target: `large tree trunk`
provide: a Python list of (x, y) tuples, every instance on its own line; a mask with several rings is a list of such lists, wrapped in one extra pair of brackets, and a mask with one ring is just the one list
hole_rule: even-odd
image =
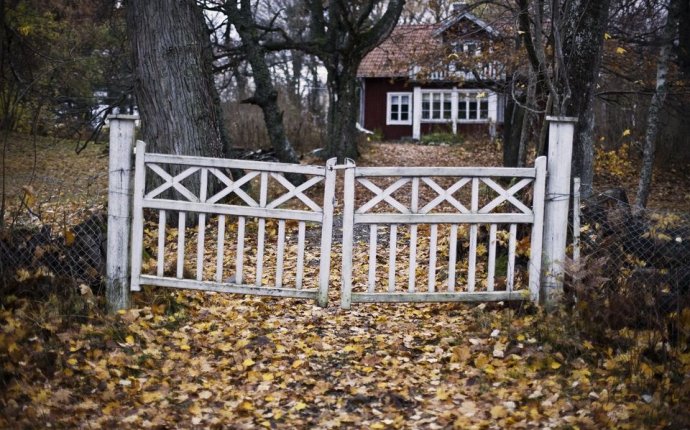
[(326, 156), (331, 157), (337, 157), (340, 163), (346, 158), (356, 159), (359, 155), (357, 144), (357, 136), (356, 125), (359, 104), (357, 89), (356, 68), (339, 67), (341, 73), (336, 73), (336, 67), (328, 69), (328, 82), (330, 98), (328, 113), (328, 131), (326, 147)]
[(657, 63), (656, 90), (652, 97), (648, 111), (647, 124), (643, 154), (643, 161), (635, 204), (635, 208), (639, 210), (646, 207), (651, 186), (655, 153), (655, 145), (659, 127), (660, 115), (668, 90), (667, 74), (672, 48), (676, 33), (678, 0), (671, 0), (668, 7), (668, 14), (663, 33), (664, 40), (660, 52)]
[(220, 104), (212, 73), (212, 58), (211, 43), (202, 13), (193, 0), (132, 0), (127, 3), (127, 24), (130, 35), (133, 55), (136, 97), (142, 123), (142, 134), (150, 151), (172, 154), (222, 157), (229, 151), (228, 140), (222, 127)]
[(583, 197), (588, 197), (592, 191), (594, 142), (594, 119), (593, 102), (596, 84), (602, 59), (602, 51), (610, 1), (572, 0), (564, 4), (562, 29), (564, 58), (570, 99), (566, 101), (565, 112), (557, 112), (579, 118), (574, 137), (573, 158), (573, 176), (581, 177), (581, 190)]

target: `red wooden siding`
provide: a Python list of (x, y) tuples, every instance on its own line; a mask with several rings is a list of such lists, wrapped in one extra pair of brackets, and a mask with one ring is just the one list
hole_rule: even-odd
[(396, 140), (404, 138), (411, 138), (412, 134), (412, 125), (386, 125), (387, 97), (388, 92), (413, 92), (412, 86), (402, 80), (392, 80), (388, 78), (372, 78), (365, 80), (364, 95), (364, 128), (374, 131), (379, 130), (382, 132), (385, 139)]
[[(384, 139), (391, 140), (398, 140), (412, 137), (412, 125), (386, 125), (387, 103), (387, 92), (407, 92), (412, 93), (414, 87), (405, 79), (377, 78), (365, 78), (364, 83), (364, 103), (363, 124), (364, 128), (374, 131), (380, 130), (383, 134)], [(489, 130), (488, 124), (457, 123), (458, 133), (468, 135), (488, 134)], [(433, 132), (452, 132), (452, 123), (428, 123), (422, 122), (420, 126), (421, 136)], [(424, 85), (424, 89), (435, 88), (452, 88), (452, 86), (439, 83), (428, 83)]]

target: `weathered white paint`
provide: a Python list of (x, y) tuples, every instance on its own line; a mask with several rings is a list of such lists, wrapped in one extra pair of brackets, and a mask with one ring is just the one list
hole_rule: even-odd
[(458, 94), (458, 88), (453, 88), (451, 96), (451, 110), (452, 126), (452, 130), (453, 134), (457, 134), (458, 116), (458, 103), (459, 99)]
[(368, 275), (368, 292), (374, 292), (376, 279), (376, 265), (377, 243), (377, 229), (378, 229), (376, 224), (372, 224), (370, 227), (369, 250)]
[[(313, 298), (322, 306), (327, 306), (335, 184), (335, 159), (331, 159), (325, 167), (306, 166), (269, 163), (220, 160), (201, 157), (171, 156), (145, 153), (145, 146), (142, 141), (138, 149), (135, 194), (136, 213), (133, 228), (134, 234), (132, 286), (143, 282), (152, 285), (275, 296)], [(143, 236), (143, 214), (145, 210), (159, 210), (158, 261), (156, 275), (142, 275), (141, 270), (141, 244)], [(306, 225), (307, 221), (321, 224), (321, 245), (319, 289), (303, 289)], [(299, 220), (296, 286), (285, 287), (286, 220)], [(172, 212), (178, 213), (177, 262), (175, 277), (167, 276), (164, 272), (165, 225), (166, 215)], [(243, 283), (245, 249), (246, 217), (258, 219), (255, 280), (253, 287)], [(278, 221), (275, 286), (265, 285), (264, 253), (266, 245), (266, 224), (270, 218)], [(185, 268), (186, 212), (198, 214), (196, 254), (196, 273), (188, 277)], [(226, 218), (237, 219), (237, 246), (235, 258), (235, 273), (224, 280)], [(218, 231), (214, 238), (215, 276), (206, 277), (206, 250), (211, 240), (206, 233), (206, 223), (210, 216), (218, 216)], [(325, 184), (323, 208), (303, 192), (321, 182)], [(144, 174), (147, 168), (165, 182), (145, 195)], [(298, 186), (291, 184), (281, 173), (299, 173), (314, 176)], [(197, 195), (182, 184), (182, 179), (198, 174), (201, 185)], [(242, 186), (259, 177), (259, 191), (258, 202), (243, 190)], [(219, 169), (233, 169), (236, 165), (251, 170), (235, 181)], [(308, 210), (294, 210), (278, 208), (291, 199), (300, 200)], [(284, 192), (276, 197), (269, 196), (269, 180), (284, 188)], [(224, 198), (232, 193), (239, 197), (247, 206), (223, 203)], [(217, 193), (209, 197), (210, 178), (216, 178), (222, 187)], [(168, 165), (189, 166), (175, 176), (166, 172)], [(162, 198), (164, 191), (174, 189), (182, 196), (182, 201), (171, 197)]]
[(336, 173), (334, 167), (337, 162), (337, 158), (331, 158), (327, 162), (324, 174), (325, 178), (324, 199), (321, 223), (320, 273), (319, 274), (319, 290), (317, 299), (319, 306), (326, 307), (328, 300), (328, 289), (330, 277), (331, 259), (332, 232), (334, 216)]
[(413, 89), (413, 108), (412, 112), (413, 124), (412, 139), (419, 140), (421, 136), (421, 126), (422, 104), (422, 98), (421, 87), (415, 86)]
[(490, 122), (496, 123), (498, 120), (498, 95), (494, 92), (488, 92), (488, 117)]
[(355, 200), (355, 173), (356, 167), (354, 161), (350, 159), (346, 159), (345, 165), (344, 182), (344, 193), (343, 198), (344, 202), (343, 219), (342, 252), (342, 264), (341, 277), (342, 281), (341, 308), (346, 309), (350, 309), (351, 305), (352, 272), (352, 257), (353, 237), (352, 233), (354, 226)]
[(129, 307), (130, 235), (130, 197), (132, 190), (130, 183), (132, 164), (132, 156), (137, 116), (119, 115), (108, 116), (110, 123), (108, 215), (106, 276), (106, 299), (108, 310), (114, 312)]
[(543, 248), (544, 216), (545, 196), (546, 170), (547, 162), (546, 157), (542, 156), (535, 159), (535, 168), (537, 175), (533, 190), (533, 205), (534, 221), (531, 238), (529, 276), (530, 299), (534, 302), (539, 301), (540, 289), (540, 283), (542, 264), (542, 258), (540, 258)]
[(448, 292), (454, 292), (455, 290), (456, 269), (457, 257), (457, 240), (458, 224), (452, 224), (450, 228), (449, 247), (449, 256), (448, 275), (447, 286)]
[(301, 289), (303, 284), (304, 270), (304, 263), (305, 241), (306, 225), (304, 221), (300, 221), (298, 225), (298, 239), (297, 262), (296, 273), (295, 288)]
[[(143, 250), (143, 217), (137, 215), (141, 212), (140, 199), (134, 198), (132, 205), (132, 239), (131, 243), (132, 247), (132, 256), (137, 258), (131, 258), (131, 267), (132, 273), (138, 273), (141, 269), (141, 261)], [(145, 144), (139, 140), (136, 147), (137, 151), (135, 165), (135, 171), (134, 184), (132, 192), (135, 197), (143, 195), (145, 184), (145, 170), (143, 164), (143, 155), (145, 151)], [(132, 277), (130, 281), (130, 291), (139, 291), (140, 287), (138, 280)]]
[[(341, 306), (348, 309), (353, 302), (412, 302), (492, 300), (523, 300), (531, 297), (531, 290), (513, 291), (517, 240), (517, 224), (534, 224), (532, 242), (541, 235), (546, 159), (540, 156), (534, 168), (507, 169), (503, 168), (359, 168), (350, 163), (346, 168), (344, 198), (343, 261)], [(366, 293), (352, 292), (352, 233), (356, 224), (370, 224), (370, 244), (375, 244), (378, 228), (390, 225), (390, 237), (388, 261), (388, 288), (386, 292), (376, 288), (375, 275), (376, 256), (373, 248), (369, 248), (369, 275), (366, 285)], [(509, 224), (507, 285), (505, 291), (495, 291), (497, 224)], [(404, 293), (395, 285), (397, 272), (396, 263), (397, 227), (401, 224), (409, 224), (409, 260), (407, 270), (407, 287)], [(469, 225), (469, 243), (467, 285), (456, 292), (456, 276), (458, 223)], [(447, 292), (437, 291), (438, 224), (450, 224), (450, 236), (447, 243), (448, 249)], [(490, 225), (489, 262), (489, 277), (485, 291), (476, 291), (484, 286), (477, 281), (479, 225)], [(418, 257), (417, 243), (424, 240), (418, 225), (429, 225), (429, 256), (426, 289), (417, 288), (416, 281)], [(517, 193), (529, 185), (535, 185), (536, 199), (529, 206), (518, 199)], [(419, 184), (430, 187), (438, 195), (423, 205), (419, 204)], [(465, 202), (468, 208), (454, 198), (453, 194), (467, 184), (471, 184), (470, 202)], [(481, 183), (498, 196), (482, 207), (480, 203)], [(458, 178), (447, 188), (441, 186), (432, 177), (439, 176)], [(394, 194), (409, 184), (412, 188), (408, 203)], [(490, 176), (516, 178), (507, 189), (501, 186)], [(358, 183), (365, 194), (373, 193), (369, 200), (359, 201), (356, 197)], [(376, 185), (371, 179), (386, 176), (390, 179), (385, 187)], [(535, 257), (529, 266), (540, 267), (540, 257)], [(442, 202), (448, 202), (450, 206), (432, 213)], [(492, 212), (500, 206), (501, 213)], [(540, 247), (536, 256), (542, 255)]]
[(397, 225), (392, 223), (390, 227), (389, 246), (389, 259), (388, 266), (389, 264), (388, 285), (388, 292), (394, 292), (395, 290), (396, 273), (397, 269), (396, 264), (397, 242)]
[(572, 147), (574, 128), (577, 118), (563, 117), (546, 117), (549, 123), (548, 174), (546, 188), (544, 225), (543, 250), (543, 267), (540, 298), (547, 307), (555, 305), (562, 295), (563, 287), (568, 215), (570, 196), (572, 152)]
[(489, 245), (487, 275), (487, 291), (494, 291), (495, 273), (496, 260), (497, 226), (496, 224), (490, 224), (489, 239)]

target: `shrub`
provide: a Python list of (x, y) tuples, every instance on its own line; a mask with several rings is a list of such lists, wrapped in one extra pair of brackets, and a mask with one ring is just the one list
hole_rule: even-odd
[(443, 144), (454, 145), (463, 143), (463, 139), (461, 135), (448, 132), (433, 132), (433, 133), (422, 135), (420, 142), (425, 145), (438, 145)]

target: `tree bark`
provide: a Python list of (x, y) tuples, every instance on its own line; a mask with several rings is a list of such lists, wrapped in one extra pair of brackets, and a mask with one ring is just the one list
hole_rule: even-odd
[(202, 13), (193, 0), (132, 0), (127, 3), (127, 24), (131, 39), (135, 82), (135, 93), (142, 123), (142, 134), (150, 151), (181, 155), (195, 155), (221, 157), (229, 152), (229, 143), (222, 125), (220, 103), (212, 73), (212, 58), (211, 43)]
[(581, 192), (584, 199), (592, 194), (594, 147), (594, 118), (593, 103), (596, 84), (602, 60), (603, 41), (607, 23), (610, 0), (591, 1), (587, 0), (572, 0), (565, 3), (562, 26), (563, 58), (567, 76), (564, 84), (569, 86), (567, 98), (561, 101), (565, 104), (565, 112), (555, 112), (578, 118), (573, 145), (573, 166), (572, 175), (581, 177)]
[(521, 132), (523, 124), (524, 110), (515, 100), (509, 99), (505, 114), (506, 122), (504, 126), (503, 164), (506, 167), (518, 167), (519, 148)]
[(671, 0), (667, 10), (667, 20), (663, 32), (663, 41), (657, 62), (656, 88), (651, 100), (648, 112), (642, 166), (635, 205), (635, 210), (640, 210), (646, 207), (651, 188), (656, 142), (660, 120), (660, 116), (668, 90), (668, 82), (667, 77), (672, 48), (676, 33), (677, 21), (677, 5), (682, 2)]
[(356, 159), (359, 155), (357, 143), (357, 132), (355, 127), (359, 105), (358, 101), (356, 69), (351, 66), (342, 68), (340, 73), (330, 67), (328, 71), (329, 102), (328, 117), (328, 134), (326, 150), (327, 157), (337, 157), (341, 162), (346, 158)]
[(517, 161), (517, 167), (524, 167), (526, 164), (529, 139), (533, 132), (533, 117), (534, 115), (532, 109), (537, 109), (536, 99), (537, 71), (530, 67), (530, 72), (525, 104), (527, 107), (523, 115), (523, 119), (519, 141)]

